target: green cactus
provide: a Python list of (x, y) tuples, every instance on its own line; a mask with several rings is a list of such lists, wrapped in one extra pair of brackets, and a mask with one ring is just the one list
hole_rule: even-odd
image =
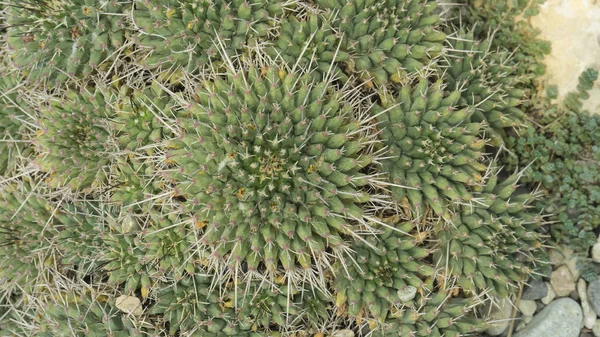
[(45, 265), (52, 263), (53, 257), (49, 252), (50, 246), (49, 240), (57, 233), (53, 226), (54, 222), (51, 216), (53, 209), (52, 204), (42, 197), (35, 194), (29, 183), (24, 182), (1, 187), (0, 192), (0, 249), (0, 278), (2, 282), (0, 289), (4, 291), (15, 287), (21, 291), (28, 294), (34, 292), (39, 282), (37, 278), (45, 275)]
[[(149, 314), (154, 315), (159, 314), (163, 316), (165, 321), (169, 323), (169, 335), (176, 335), (177, 332), (182, 333), (191, 332), (203, 325), (205, 328), (209, 319), (215, 320), (213, 324), (225, 323), (223, 319), (231, 319), (233, 316), (233, 310), (224, 310), (225, 308), (219, 305), (224, 303), (216, 292), (209, 292), (211, 282), (210, 278), (200, 274), (192, 276), (187, 276), (178, 281), (171, 284), (164, 284), (159, 287), (156, 296), (156, 302), (149, 310)], [(204, 333), (208, 329), (202, 329)]]
[(104, 0), (100, 1), (92, 0), (16, 1), (12, 0), (7, 3), (6, 21), (8, 25), (7, 40), (12, 60), (18, 68), (23, 68), (28, 74), (28, 78), (34, 81), (47, 82), (51, 85), (62, 83), (71, 78), (80, 78), (88, 76), (102, 67), (102, 63), (118, 49), (122, 48), (127, 37), (127, 10), (132, 4), (128, 1)]
[(383, 171), (387, 173), (393, 186), (392, 191), (395, 198), (400, 201), (406, 197), (416, 212), (423, 212), (426, 207), (432, 209), (437, 215), (446, 215), (447, 211), (446, 205), (450, 201), (469, 201), (472, 197), (468, 187), (480, 184), (485, 166), (481, 162), (485, 141), (478, 137), (482, 124), (467, 122), (474, 111), (473, 106), (454, 111), (461, 92), (455, 91), (448, 95), (444, 94), (441, 81), (430, 86), (427, 80), (422, 79), (415, 87), (403, 86), (396, 98), (381, 97), (382, 103), (374, 107), (372, 114), (377, 116), (382, 131), (380, 137), (382, 144), (388, 147), (388, 158), (383, 161)]
[(253, 67), (246, 73), (229, 73), (227, 81), (219, 78), (197, 93), (200, 102), (191, 108), (191, 118), (180, 120), (180, 127), (185, 131), (180, 137), (169, 142), (173, 150), (167, 153), (167, 159), (178, 165), (173, 177), (177, 183), (175, 194), (186, 197), (185, 208), (194, 212), (195, 221), (206, 225), (201, 243), (211, 249), (216, 259), (227, 259), (232, 266), (239, 267), (242, 262), (246, 263), (249, 271), (258, 271), (264, 267), (272, 273), (279, 267), (289, 271), (299, 265), (308, 268), (325, 254), (327, 247), (334, 248), (344, 244), (342, 236), (349, 235), (354, 229), (351, 220), (365, 221), (359, 203), (369, 201), (369, 196), (357, 188), (369, 183), (371, 177), (358, 171), (371, 162), (371, 156), (358, 155), (365, 141), (361, 138), (362, 122), (351, 115), (351, 105), (342, 105), (340, 93), (328, 92), (327, 83), (313, 83), (310, 75), (286, 74), (270, 67), (264, 75)]
[(480, 193), (474, 193), (471, 205), (459, 208), (449, 224), (444, 224), (437, 229), (440, 240), (440, 246), (435, 255), (435, 259), (444, 270), (446, 275), (456, 278), (460, 286), (466, 291), (481, 291), (488, 289), (500, 297), (506, 297), (511, 292), (518, 288), (518, 283), (526, 281), (533, 272), (533, 267), (541, 257), (535, 252), (541, 250), (542, 244), (540, 234), (535, 231), (543, 225), (542, 217), (531, 210), (535, 196), (529, 193), (515, 192), (520, 174), (514, 174), (501, 181), (498, 178), (498, 172), (492, 171)]
[(7, 73), (5, 69), (0, 68), (0, 109), (0, 176), (8, 175), (13, 171), (18, 157), (27, 157), (32, 154), (32, 149), (27, 146), (29, 129), (26, 122), (31, 119), (27, 114), (27, 105), (22, 96), (19, 86), (20, 81), (18, 73)]
[(195, 241), (194, 232), (190, 224), (184, 224), (174, 213), (168, 216), (151, 209), (145, 209), (145, 216), (127, 215), (123, 216), (119, 223), (113, 223), (113, 227), (120, 230), (106, 233), (101, 237), (103, 244), (101, 258), (106, 263), (103, 268), (109, 276), (107, 283), (112, 285), (123, 284), (125, 293), (129, 294), (141, 289), (143, 299), (147, 294), (151, 280), (171, 277), (178, 280), (184, 277), (185, 273), (192, 275), (197, 272), (198, 259), (194, 254), (191, 248)]
[(106, 295), (96, 295), (88, 293), (80, 293), (70, 291), (60, 298), (49, 302), (36, 314), (35, 336), (46, 337), (70, 337), (74, 336), (81, 337), (85, 336), (104, 337), (136, 337), (147, 336), (151, 331), (150, 327), (130, 315), (125, 314), (115, 307), (113, 303), (106, 302)]
[(92, 94), (87, 92), (81, 94), (69, 90), (64, 100), (53, 99), (49, 105), (42, 107), (38, 136), (36, 142), (41, 153), (35, 161), (41, 170), (50, 174), (47, 183), (52, 187), (65, 186), (72, 190), (82, 189), (91, 186), (97, 186), (105, 182), (108, 173), (106, 168), (111, 165), (111, 153), (115, 153), (115, 145), (109, 120), (113, 113), (111, 107), (106, 104), (105, 99), (110, 99), (109, 92), (103, 93), (99, 90)]
[(190, 72), (222, 59), (222, 52), (230, 58), (241, 52), (245, 52), (249, 45), (259, 44), (270, 35), (280, 17), (290, 10), (293, 2), (274, 0), (265, 1), (253, 0), (198, 0), (174, 3), (166, 0), (157, 1), (143, 0), (136, 0), (133, 15), (135, 25), (143, 32), (138, 38), (138, 44), (152, 51), (151, 55), (141, 62), (149, 67), (159, 67), (163, 65), (168, 68), (174, 65), (183, 67)]
[(417, 301), (419, 305), (396, 313), (391, 320), (372, 332), (371, 336), (378, 337), (401, 337), (405, 336), (426, 337), (455, 337), (468, 336), (483, 330), (486, 326), (484, 320), (473, 317), (470, 312), (474, 306), (478, 305), (477, 301), (471, 298), (452, 298), (450, 293), (439, 290)]
[(386, 320), (389, 311), (392, 306), (400, 307), (404, 304), (398, 294), (411, 286), (415, 291), (424, 287), (424, 279), (433, 275), (436, 270), (424, 261), (432, 254), (429, 249), (419, 244), (415, 224), (409, 222), (389, 224), (400, 232), (390, 229), (385, 229), (382, 234), (368, 238), (366, 243), (361, 242), (352, 247), (356, 254), (356, 263), (349, 266), (345, 269), (340, 268), (335, 281), (335, 286), (338, 306), (346, 305), (348, 314), (353, 317), (363, 312), (363, 316), (372, 317), (382, 322)]
[(436, 8), (436, 2), (429, 0), (388, 0), (384, 1), (364, 0), (347, 1), (337, 0), (316, 0), (318, 6), (328, 11), (325, 15), (331, 16), (334, 11), (339, 11), (339, 15), (331, 23), (333, 29), (343, 34), (342, 51), (349, 56), (343, 63), (344, 72), (349, 75), (357, 75), (364, 80), (369, 80), (373, 78), (375, 83), (381, 85), (404, 82), (407, 74), (422, 71), (430, 65), (434, 59), (442, 53), (442, 43), (445, 39), (445, 34), (438, 30), (439, 18), (434, 12)]
[(521, 126), (525, 114), (519, 107), (525, 97), (523, 89), (518, 89), (521, 80), (514, 61), (508, 51), (496, 51), (492, 49), (491, 40), (475, 41), (472, 30), (468, 32), (460, 31), (453, 37), (448, 39), (452, 50), (446, 59), (447, 65), (444, 80), (448, 85), (446, 89), (450, 91), (461, 91), (460, 107), (477, 107), (470, 119), (475, 122), (484, 122), (490, 127), (485, 131), (494, 146), (500, 146), (506, 137), (505, 128)]

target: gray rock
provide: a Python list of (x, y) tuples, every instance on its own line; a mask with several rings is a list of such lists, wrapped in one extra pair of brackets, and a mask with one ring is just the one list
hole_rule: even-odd
[(116, 307), (127, 314), (131, 314), (135, 316), (140, 316), (143, 312), (143, 311), (140, 299), (136, 297), (124, 295), (122, 295), (116, 298), (115, 303)]
[(577, 278), (574, 278), (567, 266), (563, 265), (551, 273), (550, 282), (557, 296), (560, 297), (569, 296), (572, 291), (576, 289), (575, 283)]
[(525, 324), (529, 324), (533, 319), (533, 316), (525, 315), (524, 314), (521, 318), (522, 320)]
[(417, 288), (413, 286), (407, 286), (397, 291), (397, 295), (400, 300), (404, 302), (410, 301), (411, 300), (415, 297), (417, 290)]
[(578, 337), (580, 332), (583, 318), (582, 310), (577, 302), (570, 298), (560, 298), (547, 305), (540, 313), (536, 314), (532, 320), (525, 329), (513, 335), (513, 337)]
[(537, 280), (531, 280), (526, 288), (523, 293), (522, 298), (524, 300), (536, 300), (541, 299), (547, 295), (548, 290), (546, 285), (543, 280), (535, 279)]
[(489, 310), (489, 315), (487, 320), (489, 324), (489, 326), (485, 333), (491, 336), (499, 336), (507, 329), (509, 325), (513, 307), (508, 299), (504, 298), (505, 299), (496, 300), (497, 305), (493, 305)]
[(600, 278), (597, 278), (597, 279), (589, 283), (587, 289), (588, 300), (592, 308), (595, 312), (596, 314), (600, 314)]
[(536, 301), (536, 307), (537, 305), (536, 312), (536, 313), (540, 312), (546, 305), (539, 301)]

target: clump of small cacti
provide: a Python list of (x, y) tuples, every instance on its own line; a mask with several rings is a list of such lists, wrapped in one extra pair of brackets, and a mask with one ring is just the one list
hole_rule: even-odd
[[(486, 328), (486, 321), (475, 313), (488, 294), (507, 298), (543, 264), (541, 216), (532, 210), (537, 194), (517, 189), (518, 178), (529, 179), (530, 170), (507, 176), (504, 170), (489, 168), (500, 145), (515, 148), (511, 132), (521, 129), (529, 76), (491, 38), (481, 42), (478, 28), (462, 27), (457, 33), (453, 19), (441, 20), (436, 1), (428, 0), (281, 0), (99, 0), (6, 1), (0, 4), (0, 17), (6, 20), (0, 45), (0, 279), (0, 335), (49, 336), (297, 336), (331, 337), (339, 330), (352, 330), (356, 336), (469, 336)], [(583, 98), (597, 74), (590, 71), (582, 77), (578, 97)], [(512, 170), (530, 163), (505, 160)], [(582, 108), (573, 95), (569, 105), (574, 111)], [(591, 170), (579, 178), (594, 183)], [(592, 212), (580, 220), (595, 223)]]
[(72, 79), (79, 79), (89, 75), (101, 68), (110, 69), (109, 59), (124, 46), (128, 28), (126, 12), (131, 5), (129, 1), (58, 0), (54, 1), (36, 1), (28, 0), (15, 3), (9, 2), (6, 12), (7, 40), (11, 59), (16, 66), (24, 70), (31, 81), (44, 82), (51, 86)]

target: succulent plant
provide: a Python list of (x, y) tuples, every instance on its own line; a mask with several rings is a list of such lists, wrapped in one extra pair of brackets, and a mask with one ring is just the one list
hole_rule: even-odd
[(25, 69), (30, 80), (47, 82), (51, 85), (62, 83), (68, 79), (85, 77), (97, 70), (106, 59), (112, 57), (114, 52), (125, 44), (127, 34), (126, 11), (131, 5), (130, 1), (103, 0), (99, 1), (91, 0), (19, 1), (9, 0), (6, 14), (7, 28), (7, 40), (11, 53), (11, 57), (16, 66)]
[(40, 154), (36, 161), (40, 169), (50, 175), (46, 182), (52, 187), (66, 186), (72, 190), (82, 189), (93, 185), (97, 186), (105, 182), (111, 162), (112, 153), (117, 153), (111, 147), (115, 147), (109, 119), (113, 114), (111, 107), (104, 101), (110, 97), (99, 90), (94, 93), (69, 91), (64, 99), (53, 99), (49, 105), (41, 107), (41, 115), (38, 121), (40, 129), (36, 141)]
[(375, 105), (371, 114), (376, 115), (381, 130), (380, 139), (388, 149), (387, 159), (382, 162), (382, 170), (387, 173), (393, 186), (391, 190), (395, 198), (400, 201), (406, 197), (416, 212), (423, 212), (426, 207), (431, 209), (440, 216), (446, 213), (446, 204), (450, 201), (468, 201), (472, 197), (468, 187), (480, 184), (482, 180), (482, 174), (486, 166), (480, 162), (483, 156), (484, 139), (478, 136), (483, 124), (467, 122), (475, 110), (471, 106), (458, 110), (454, 110), (461, 92), (455, 91), (447, 95), (443, 92), (441, 81), (431, 85), (423, 78), (415, 87), (403, 86), (394, 98), (382, 96), (381, 105)]
[(221, 53), (231, 57), (244, 52), (248, 45), (260, 44), (269, 36), (280, 16), (284, 15), (295, 2), (275, 0), (264, 1), (252, 0), (198, 0), (174, 3), (166, 0), (157, 1), (143, 0), (136, 0), (133, 13), (134, 23), (141, 31), (138, 44), (151, 50), (151, 55), (142, 61), (149, 67), (157, 67), (163, 65), (167, 68), (174, 66), (180, 66), (190, 71), (223, 59)]
[(216, 258), (226, 259), (233, 266), (239, 267), (243, 262), (251, 272), (265, 269), (272, 273), (279, 267), (289, 271), (298, 264), (307, 269), (326, 255), (324, 250), (344, 245), (343, 236), (351, 235), (355, 229), (354, 221), (364, 222), (360, 203), (369, 200), (369, 195), (358, 189), (370, 182), (371, 177), (358, 171), (372, 161), (372, 156), (358, 154), (366, 142), (361, 135), (364, 122), (351, 114), (352, 105), (343, 105), (341, 93), (329, 92), (327, 82), (314, 83), (309, 75), (287, 74), (270, 67), (264, 73), (251, 67), (247, 72), (230, 73), (225, 81), (219, 78), (197, 93), (199, 102), (191, 108), (191, 118), (179, 120), (183, 134), (170, 142), (171, 151), (167, 153), (168, 160), (176, 163), (179, 169), (172, 176), (177, 183), (175, 194), (184, 196), (186, 209), (194, 212), (195, 221), (206, 225), (200, 242), (210, 248)]
[(127, 214), (121, 217), (118, 223), (112, 220), (113, 225), (118, 231), (108, 232), (102, 237), (103, 245), (101, 258), (105, 263), (103, 268), (109, 276), (107, 284), (124, 284), (124, 292), (128, 294), (140, 289), (143, 299), (147, 297), (151, 281), (169, 277), (177, 280), (182, 279), (185, 273), (192, 274), (196, 273), (198, 264), (191, 248), (195, 238), (192, 226), (179, 219), (176, 214), (166, 215), (151, 209), (146, 209), (143, 216)]
[[(328, 11), (325, 16), (332, 15), (334, 11), (339, 11), (339, 15), (331, 23), (333, 29), (343, 34), (342, 51), (349, 56), (342, 64), (347, 75), (356, 74), (366, 80), (373, 78), (377, 84), (385, 85), (390, 82), (397, 83), (403, 82), (407, 73), (417, 72), (430, 65), (431, 61), (441, 54), (445, 34), (436, 28), (440, 18), (434, 12), (436, 8), (436, 2), (428, 0), (388, 0), (384, 1), (364, 0), (347, 1), (329, 0), (316, 0), (317, 6)], [(307, 37), (313, 32), (305, 32)]]
[(484, 187), (474, 195), (470, 205), (460, 207), (450, 223), (439, 226), (437, 234), (440, 240), (440, 246), (434, 256), (439, 265), (443, 268), (445, 276), (456, 279), (459, 286), (466, 291), (482, 291), (489, 288), (496, 296), (504, 297), (518, 287), (518, 283), (526, 281), (533, 273), (535, 264), (544, 264), (535, 252), (541, 250), (542, 244), (540, 234), (535, 231), (543, 225), (542, 216), (532, 210), (535, 196), (529, 193), (516, 192), (517, 184), (520, 174), (514, 174), (500, 181), (497, 171), (491, 171)]
[[(183, 334), (197, 330), (200, 328), (202, 332), (217, 333), (223, 328), (215, 329), (218, 325), (224, 324), (224, 319), (230, 319), (234, 316), (232, 309), (226, 310), (221, 306), (224, 302), (216, 292), (209, 292), (211, 282), (211, 278), (198, 273), (197, 275), (184, 277), (178, 281), (168, 284), (162, 284), (159, 289), (156, 295), (157, 301), (149, 310), (149, 314), (161, 314), (169, 325), (169, 335), (174, 335), (178, 333)], [(208, 325), (209, 320), (214, 323)]]
[(481, 319), (477, 319), (468, 313), (481, 302), (474, 298), (452, 298), (451, 293), (447, 291), (438, 290), (431, 292), (415, 301), (415, 305), (404, 310), (399, 310), (392, 314), (393, 319), (390, 319), (387, 323), (373, 330), (370, 336), (382, 337), (403, 336), (426, 337), (455, 337), (466, 336), (485, 329), (485, 322)]
[(0, 69), (0, 91), (2, 94), (0, 97), (0, 176), (6, 175), (14, 170), (17, 161), (17, 157), (26, 157), (32, 153), (31, 148), (27, 146), (28, 139), (27, 135), (29, 130), (27, 124), (31, 117), (27, 115), (26, 109), (27, 105), (24, 101), (19, 90), (19, 75), (15, 73), (6, 73), (4, 69)]
[(359, 242), (352, 246), (353, 250), (356, 254), (355, 263), (339, 270), (335, 282), (335, 286), (337, 298), (336, 305), (341, 308), (346, 308), (347, 314), (353, 317), (361, 315), (365, 317), (372, 317), (384, 323), (391, 308), (403, 306), (405, 300), (398, 293), (407, 291), (408, 288), (421, 289), (425, 286), (423, 280), (433, 275), (436, 270), (424, 260), (431, 255), (431, 251), (420, 244), (415, 224), (410, 222), (389, 224), (398, 231), (387, 228), (380, 235), (368, 237), (367, 242)]
[(53, 301), (49, 302), (36, 314), (35, 336), (50, 337), (92, 336), (97, 337), (131, 337), (144, 336), (149, 333), (148, 329), (139, 321), (131, 315), (122, 314), (112, 303), (108, 303), (106, 295), (98, 295), (87, 293), (78, 294), (70, 292)]
[(527, 166), (523, 173), (522, 181), (530, 186), (540, 186), (545, 196), (535, 203), (536, 209), (549, 217), (549, 221), (557, 223), (548, 227), (554, 245), (566, 244), (576, 252), (581, 252), (582, 270), (589, 269), (591, 261), (586, 257), (590, 247), (596, 243), (597, 235), (593, 232), (600, 224), (600, 153), (600, 136), (597, 131), (600, 124), (600, 116), (582, 110), (582, 99), (586, 97), (598, 75), (594, 69), (588, 69), (581, 74), (576, 91), (567, 94), (561, 105), (548, 101), (556, 97), (558, 93), (550, 91), (546, 100), (538, 104), (540, 113), (535, 116), (538, 125), (530, 124), (518, 134), (511, 134), (507, 142), (508, 151), (500, 159), (510, 170), (517, 166)]
[(35, 290), (38, 283), (38, 277), (44, 275), (44, 265), (52, 261), (52, 255), (48, 253), (50, 246), (49, 241), (56, 233), (51, 215), (53, 210), (51, 204), (44, 198), (35, 194), (29, 183), (24, 182), (3, 186), (0, 190), (0, 243), (0, 280), (2, 280), (2, 290), (15, 287), (25, 293), (31, 293)]
[(371, 84), (371, 80), (380, 85), (405, 82), (407, 74), (416, 72), (430, 65), (433, 59), (442, 54), (442, 43), (446, 35), (435, 28), (440, 18), (432, 12), (437, 8), (435, 1), (424, 0), (402, 1), (395, 0), (383, 1), (355, 1), (319, 0), (316, 7), (324, 12), (317, 14), (310, 14), (301, 19), (291, 15), (284, 20), (279, 34), (267, 52), (275, 60), (281, 59), (288, 64), (314, 70), (315, 78), (321, 78), (332, 69), (336, 71), (342, 69), (346, 76), (341, 73), (335, 74), (343, 81), (347, 81), (347, 76), (354, 75)]
[(474, 39), (473, 32), (458, 31), (456, 35), (448, 39), (451, 48), (447, 56), (447, 69), (444, 78), (448, 91), (461, 91), (460, 107), (475, 107), (475, 111), (471, 117), (472, 122), (485, 122), (489, 127), (485, 133), (495, 146), (500, 146), (506, 137), (505, 128), (521, 126), (525, 114), (519, 107), (525, 97), (523, 89), (518, 89), (520, 79), (515, 63), (508, 51), (498, 51), (493, 49), (491, 40), (478, 41)]

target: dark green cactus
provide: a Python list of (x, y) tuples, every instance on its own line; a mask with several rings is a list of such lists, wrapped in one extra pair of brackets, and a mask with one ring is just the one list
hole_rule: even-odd
[(39, 123), (40, 130), (36, 140), (40, 153), (36, 161), (41, 170), (50, 174), (47, 183), (52, 187), (65, 186), (73, 190), (99, 185), (106, 181), (108, 172), (106, 168), (111, 165), (111, 153), (115, 153), (115, 143), (109, 120), (113, 115), (112, 108), (104, 101), (110, 97), (106, 90), (104, 94), (99, 90), (94, 93), (85, 92), (80, 94), (70, 90), (64, 99), (53, 99), (50, 104), (42, 107), (41, 116)]
[(253, 0), (198, 0), (176, 3), (165, 0), (158, 1), (136, 0), (133, 13), (134, 23), (141, 31), (138, 44), (151, 50), (151, 55), (142, 61), (146, 66), (155, 67), (163, 65), (166, 69), (173, 65), (181, 66), (190, 71), (206, 66), (216, 61), (222, 60), (222, 53), (231, 58), (237, 53), (246, 51), (248, 45), (261, 44), (263, 39), (267, 39), (279, 17), (285, 14), (293, 3), (276, 0), (263, 1)]
[(309, 75), (286, 74), (270, 67), (264, 74), (254, 68), (246, 72), (230, 73), (226, 80), (218, 78), (205, 89), (198, 91), (199, 102), (191, 108), (191, 118), (180, 119), (179, 124), (184, 133), (178, 138), (171, 141), (172, 150), (167, 153), (167, 159), (177, 164), (178, 170), (172, 175), (177, 182), (175, 193), (186, 198), (185, 208), (194, 212), (195, 221), (206, 225), (200, 242), (211, 249), (215, 258), (226, 259), (233, 267), (245, 263), (250, 272), (265, 268), (272, 273), (280, 266), (287, 271), (299, 265), (308, 268), (325, 254), (326, 249), (344, 245), (343, 237), (354, 230), (351, 220), (365, 221), (359, 203), (369, 201), (369, 196), (357, 188), (369, 183), (370, 177), (358, 171), (371, 162), (371, 157), (358, 154), (365, 142), (361, 137), (362, 124), (350, 113), (352, 105), (342, 105), (341, 93), (329, 92), (326, 83), (314, 83)]
[(514, 174), (502, 180), (498, 180), (498, 172), (492, 171), (481, 191), (473, 194), (471, 205), (460, 208), (449, 224), (442, 225), (439, 229), (440, 246), (435, 255), (435, 259), (448, 276), (454, 277), (465, 291), (480, 291), (490, 288), (494, 294), (504, 297), (519, 287), (517, 283), (526, 281), (533, 272), (533, 267), (541, 257), (534, 254), (542, 245), (540, 234), (536, 232), (543, 224), (542, 217), (531, 209), (536, 197), (529, 193), (515, 192), (520, 174)]
[(421, 80), (416, 87), (403, 86), (398, 95), (393, 98), (382, 96), (382, 103), (374, 107), (372, 114), (376, 115), (382, 130), (380, 138), (383, 144), (388, 147), (388, 158), (383, 163), (383, 169), (389, 176), (391, 182), (397, 186), (391, 187), (395, 198), (399, 201), (406, 197), (416, 212), (422, 212), (425, 207), (430, 208), (438, 215), (443, 215), (446, 211), (445, 205), (450, 201), (467, 201), (471, 199), (471, 194), (467, 187), (480, 184), (485, 166), (480, 162), (483, 156), (484, 140), (478, 137), (482, 124), (467, 122), (473, 113), (475, 108), (469, 106), (459, 110), (454, 110), (460, 95), (458, 91), (445, 95), (440, 82), (430, 86), (427, 80)]
[(355, 264), (351, 264), (345, 268), (339, 268), (335, 283), (335, 287), (337, 295), (337, 305), (347, 307), (347, 313), (353, 318), (363, 311), (363, 316), (375, 318), (381, 322), (385, 321), (392, 306), (399, 307), (404, 304), (398, 294), (411, 286), (415, 290), (424, 287), (423, 279), (434, 274), (435, 269), (423, 262), (432, 252), (427, 248), (422, 246), (416, 237), (416, 227), (414, 223), (407, 222), (389, 225), (401, 232), (386, 228), (382, 234), (368, 238), (367, 243), (359, 242), (352, 247), (356, 253)]
[(404, 82), (407, 74), (422, 71), (431, 64), (434, 59), (442, 53), (442, 43), (445, 39), (445, 34), (436, 29), (440, 19), (434, 12), (436, 8), (436, 2), (428, 0), (388, 0), (384, 1), (364, 0), (345, 1), (331, 0), (317, 0), (317, 6), (329, 11), (324, 16), (332, 16), (334, 11), (340, 14), (330, 23), (333, 29), (344, 35), (341, 49), (347, 56), (342, 60), (345, 73), (349, 75), (357, 75), (364, 80), (374, 79), (375, 83), (382, 85)]
[(19, 1), (10, 0), (6, 14), (7, 30), (7, 40), (12, 60), (16, 66), (25, 70), (30, 80), (45, 82), (51, 85), (64, 82), (70, 78), (79, 78), (87, 76), (98, 70), (103, 62), (112, 57), (114, 52), (123, 46), (127, 37), (127, 10), (132, 6), (130, 1), (63, 0), (51, 1), (35, 1), (31, 0)]
[(525, 97), (523, 89), (518, 89), (521, 80), (514, 61), (508, 51), (495, 51), (491, 45), (491, 40), (478, 41), (474, 40), (473, 32), (459, 31), (456, 35), (448, 39), (451, 49), (446, 59), (448, 69), (445, 73), (444, 80), (448, 85), (446, 89), (450, 91), (461, 91), (460, 107), (475, 107), (475, 111), (471, 117), (472, 122), (484, 122), (490, 127), (486, 129), (486, 134), (495, 146), (503, 144), (506, 137), (505, 128), (517, 127), (523, 124), (524, 113), (519, 107)]

